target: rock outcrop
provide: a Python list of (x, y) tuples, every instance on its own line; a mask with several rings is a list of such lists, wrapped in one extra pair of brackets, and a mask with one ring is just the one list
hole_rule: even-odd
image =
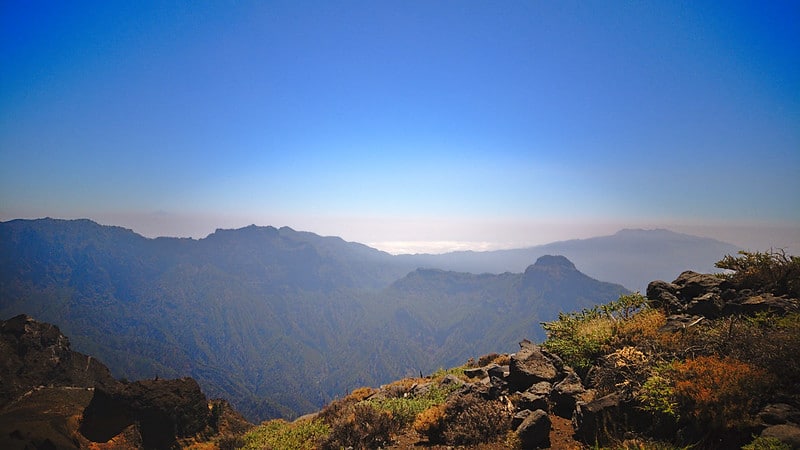
[(171, 380), (150, 380), (131, 383), (118, 382), (107, 385), (98, 385), (95, 389), (93, 398), (84, 412), (80, 432), (89, 439), (96, 442), (106, 442), (133, 424), (138, 424), (144, 448), (165, 449), (172, 448), (178, 439), (192, 436), (205, 429), (209, 421), (209, 403), (196, 381), (190, 378)]
[(676, 320), (685, 324), (693, 322), (700, 318), (712, 319), (733, 314), (753, 314), (765, 311), (770, 311), (781, 314), (800, 311), (798, 300), (785, 295), (777, 296), (770, 292), (759, 292), (745, 286), (737, 286), (728, 280), (712, 274), (701, 274), (691, 271), (684, 271), (671, 283), (659, 280), (651, 282), (647, 288), (647, 297), (651, 306), (664, 310), (669, 314), (668, 323)]
[(69, 339), (61, 333), (58, 327), (50, 324), (39, 322), (26, 315), (19, 315), (10, 319), (0, 322), (0, 407), (13, 401), (33, 389), (41, 387), (72, 387), (91, 388), (98, 382), (111, 382), (113, 378), (108, 369), (94, 358), (71, 350)]
[(465, 389), (477, 392), (486, 399), (507, 399), (513, 414), (512, 425), (517, 432), (524, 448), (545, 448), (549, 446), (549, 435), (551, 427), (550, 413), (571, 419), (578, 403), (591, 400), (593, 392), (585, 388), (578, 374), (555, 355), (551, 354), (532, 342), (525, 340), (520, 343), (520, 350), (511, 356), (509, 366), (501, 366), (494, 364), (466, 372), (464, 374), (479, 376), (486, 374), (485, 378), (466, 385)]
[(223, 400), (209, 402), (194, 379), (150, 380), (129, 383), (113, 379), (108, 368), (92, 357), (71, 350), (69, 340), (56, 326), (37, 321), (26, 315), (20, 315), (0, 323), (0, 449), (46, 449), (118, 448), (172, 449), (180, 439), (193, 437), (202, 432), (208, 436), (223, 432), (241, 432), (251, 426)]

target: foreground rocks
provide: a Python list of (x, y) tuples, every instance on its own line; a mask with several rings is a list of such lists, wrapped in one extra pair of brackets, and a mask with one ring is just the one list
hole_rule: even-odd
[(41, 387), (70, 387), (91, 388), (98, 382), (112, 382), (113, 378), (108, 369), (94, 358), (71, 350), (69, 339), (61, 333), (58, 327), (50, 324), (39, 322), (26, 315), (19, 315), (8, 320), (0, 322), (0, 407), (8, 404), (31, 390)]
[(520, 343), (520, 350), (510, 357), (509, 366), (493, 364), (465, 372), (465, 375), (486, 376), (466, 384), (464, 391), (477, 393), (487, 400), (501, 400), (506, 402), (513, 417), (512, 426), (517, 433), (524, 448), (548, 448), (551, 428), (551, 415), (571, 418), (577, 403), (592, 399), (593, 392), (585, 389), (579, 376), (555, 355), (551, 354), (532, 342), (525, 340)]
[[(730, 281), (711, 274), (702, 274), (691, 271), (684, 271), (671, 284), (660, 280), (651, 282), (647, 288), (647, 297), (651, 306), (665, 310), (673, 323), (677, 321), (687, 324), (703, 319), (711, 319), (736, 314), (752, 315), (761, 312), (769, 311), (780, 314), (800, 311), (798, 300), (785, 296), (777, 296), (770, 292), (758, 292), (746, 287), (733, 285)], [(667, 323), (673, 328), (677, 325)]]
[(173, 447), (178, 439), (192, 436), (207, 428), (209, 417), (209, 403), (196, 381), (190, 378), (172, 380), (152, 380), (129, 383), (115, 383), (108, 385), (98, 385), (95, 389), (93, 398), (84, 411), (80, 433), (94, 442), (107, 442), (133, 424), (138, 424), (144, 448), (165, 449)]
[(104, 365), (91, 357), (71, 350), (68, 338), (54, 325), (38, 322), (25, 314), (0, 322), (0, 449), (76, 449), (91, 448), (170, 449), (180, 446), (180, 440), (207, 439), (223, 433), (242, 433), (251, 426), (225, 402), (220, 400), (208, 401), (195, 380), (188, 378), (172, 380), (147, 380), (130, 383), (115, 380)]

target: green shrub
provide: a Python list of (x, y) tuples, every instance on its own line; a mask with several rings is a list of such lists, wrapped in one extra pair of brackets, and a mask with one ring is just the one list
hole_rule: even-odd
[(778, 295), (789, 295), (795, 298), (800, 297), (800, 257), (786, 255), (783, 250), (764, 252), (754, 252), (740, 251), (737, 256), (727, 255), (721, 260), (716, 263), (716, 267), (732, 271), (724, 276), (741, 288), (747, 288), (763, 292), (768, 291)]
[(391, 434), (397, 431), (395, 423), (390, 412), (379, 410), (367, 402), (361, 402), (351, 406), (346, 413), (331, 418), (330, 433), (326, 436), (319, 440), (319, 447), (325, 450), (339, 450), (340, 448), (371, 449), (385, 446), (391, 439)]
[(265, 423), (253, 429), (244, 435), (242, 448), (246, 450), (259, 450), (267, 448), (273, 450), (312, 450), (316, 448), (317, 441), (330, 434), (330, 427), (321, 420), (317, 419), (309, 420), (302, 420), (290, 423), (283, 420), (277, 419)]
[(678, 409), (678, 405), (675, 400), (674, 383), (668, 374), (669, 370), (668, 366), (658, 370), (646, 380), (635, 396), (636, 400), (640, 403), (640, 408), (645, 411), (670, 417), (675, 420), (679, 420)]
[(755, 438), (752, 442), (742, 447), (742, 450), (791, 450), (792, 447), (776, 438), (772, 437), (762, 437), (760, 436)]
[(396, 423), (398, 428), (403, 428), (413, 423), (417, 416), (424, 411), (434, 406), (444, 403), (451, 392), (459, 387), (455, 385), (445, 385), (433, 384), (426, 392), (418, 396), (412, 396), (389, 398), (372, 399), (365, 401), (378, 409), (389, 412)]
[(492, 441), (507, 434), (511, 427), (511, 415), (502, 402), (494, 400), (484, 400), (473, 394), (456, 396), (447, 402), (444, 409), (444, 417), (440, 440), (435, 436), (433, 442), (442, 441), (447, 444), (456, 446), (467, 445), (473, 445)]
[(567, 313), (560, 313), (556, 321), (541, 323), (547, 334), (547, 338), (543, 344), (544, 348), (560, 356), (565, 363), (573, 367), (583, 378), (597, 358), (606, 352), (614, 337), (620, 329), (620, 324), (631, 320), (639, 312), (646, 308), (646, 298), (637, 293), (622, 296), (616, 301), (577, 312)]
[(420, 435), (426, 438), (432, 443), (439, 443), (443, 441), (443, 435), (446, 417), (445, 418), (446, 404), (441, 404), (430, 407), (418, 415), (414, 422), (413, 427)]
[(762, 369), (732, 358), (721, 359), (715, 356), (700, 356), (675, 365), (675, 380), (674, 391), (677, 402), (681, 406), (681, 410), (712, 432), (743, 428), (751, 425), (755, 408), (759, 399), (766, 397), (767, 390), (772, 383), (772, 378)]

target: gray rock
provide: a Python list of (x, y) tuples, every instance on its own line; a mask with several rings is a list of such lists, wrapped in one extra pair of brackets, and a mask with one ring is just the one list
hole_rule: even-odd
[(723, 310), (724, 304), (719, 294), (714, 292), (709, 292), (695, 298), (686, 306), (685, 311), (687, 314), (699, 316), (703, 316), (709, 318), (714, 318), (719, 317)]
[(760, 295), (749, 296), (739, 304), (740, 311), (746, 314), (753, 314), (761, 312), (771, 311), (781, 313), (786, 313), (792, 311), (798, 311), (798, 302), (794, 299), (788, 299), (781, 297), (777, 297), (768, 292)]
[(440, 382), (441, 385), (452, 385), (459, 386), (464, 384), (464, 381), (460, 379), (456, 376), (452, 374), (447, 374)]
[(658, 332), (676, 332), (696, 325), (702, 321), (705, 317), (685, 314), (679, 314), (677, 315), (672, 315), (666, 318), (666, 323), (659, 328)]
[(523, 391), (535, 383), (543, 381), (553, 382), (557, 378), (558, 372), (554, 364), (540, 351), (539, 347), (527, 340), (525, 340), (520, 343), (521, 350), (511, 357), (511, 362), (509, 368), (509, 384), (516, 390)]
[(579, 376), (571, 369), (569, 369), (565, 378), (554, 386), (551, 396), (551, 401), (553, 404), (553, 413), (564, 418), (572, 418), (575, 408), (577, 402), (586, 391)]
[(554, 386), (551, 383), (544, 381), (541, 382), (535, 383), (527, 389), (526, 393), (527, 392), (537, 395), (549, 396)]
[(695, 298), (710, 292), (721, 292), (720, 286), (725, 280), (714, 275), (710, 274), (702, 274), (692, 271), (684, 271), (674, 280), (672, 284), (678, 287), (678, 295), (684, 302), (688, 302)]
[(511, 427), (516, 430), (522, 423), (531, 413), (532, 411), (528, 409), (523, 409), (523, 410), (516, 412), (512, 418)]
[(800, 424), (800, 410), (790, 405), (781, 403), (767, 405), (759, 412), (758, 417), (764, 424), (772, 425), (785, 424), (791, 422), (795, 424)]
[(549, 417), (545, 411), (541, 410), (535, 410), (528, 415), (516, 429), (516, 431), (520, 439), (523, 448), (530, 449), (538, 447), (546, 448), (550, 446), (549, 437), (551, 426), (551, 422)]
[(800, 449), (800, 426), (789, 424), (781, 424), (779, 425), (774, 425), (767, 428), (762, 431), (761, 436), (775, 438), (787, 444), (793, 449)]
[(577, 402), (573, 420), (576, 430), (576, 435), (586, 443), (598, 443), (602, 445), (608, 443), (609, 436), (620, 436), (629, 431), (645, 429), (649, 424), (647, 415), (643, 415), (633, 402), (626, 401), (619, 393), (613, 393), (603, 397), (597, 398), (587, 403)]
[(679, 312), (683, 307), (683, 305), (676, 295), (678, 290), (678, 287), (670, 283), (660, 280), (649, 283), (646, 291), (646, 295), (651, 306), (655, 308), (664, 309), (670, 312)]
[(543, 395), (539, 395), (527, 391), (520, 394), (515, 406), (519, 409), (536, 410), (538, 409), (545, 410), (549, 409), (548, 404), (547, 397)]
[(485, 367), (481, 367), (477, 368), (473, 368), (465, 369), (464, 372), (465, 376), (472, 378), (484, 378), (488, 376), (488, 373)]
[(510, 374), (510, 370), (509, 366), (502, 366), (495, 364), (487, 367), (487, 372), (490, 377), (494, 377), (502, 379), (506, 378)]

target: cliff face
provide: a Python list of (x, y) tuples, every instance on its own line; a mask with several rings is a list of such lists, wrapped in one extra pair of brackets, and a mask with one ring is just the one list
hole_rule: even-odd
[(50, 324), (39, 322), (26, 315), (20, 315), (0, 323), (0, 352), (2, 356), (0, 364), (0, 406), (5, 406), (27, 392), (39, 387), (58, 387), (91, 388), (98, 382), (107, 382), (113, 380), (109, 370), (94, 358), (71, 350), (68, 338), (61, 333), (58, 327)]
[(194, 438), (201, 433), (212, 437), (221, 431), (244, 430), (249, 425), (223, 401), (209, 402), (196, 381), (190, 378), (171, 380), (148, 380), (131, 383), (114, 379), (106, 367), (94, 358), (71, 350), (69, 340), (56, 326), (37, 321), (25, 314), (0, 322), (0, 449), (30, 449), (133, 448), (164, 449), (173, 448), (180, 439)]

